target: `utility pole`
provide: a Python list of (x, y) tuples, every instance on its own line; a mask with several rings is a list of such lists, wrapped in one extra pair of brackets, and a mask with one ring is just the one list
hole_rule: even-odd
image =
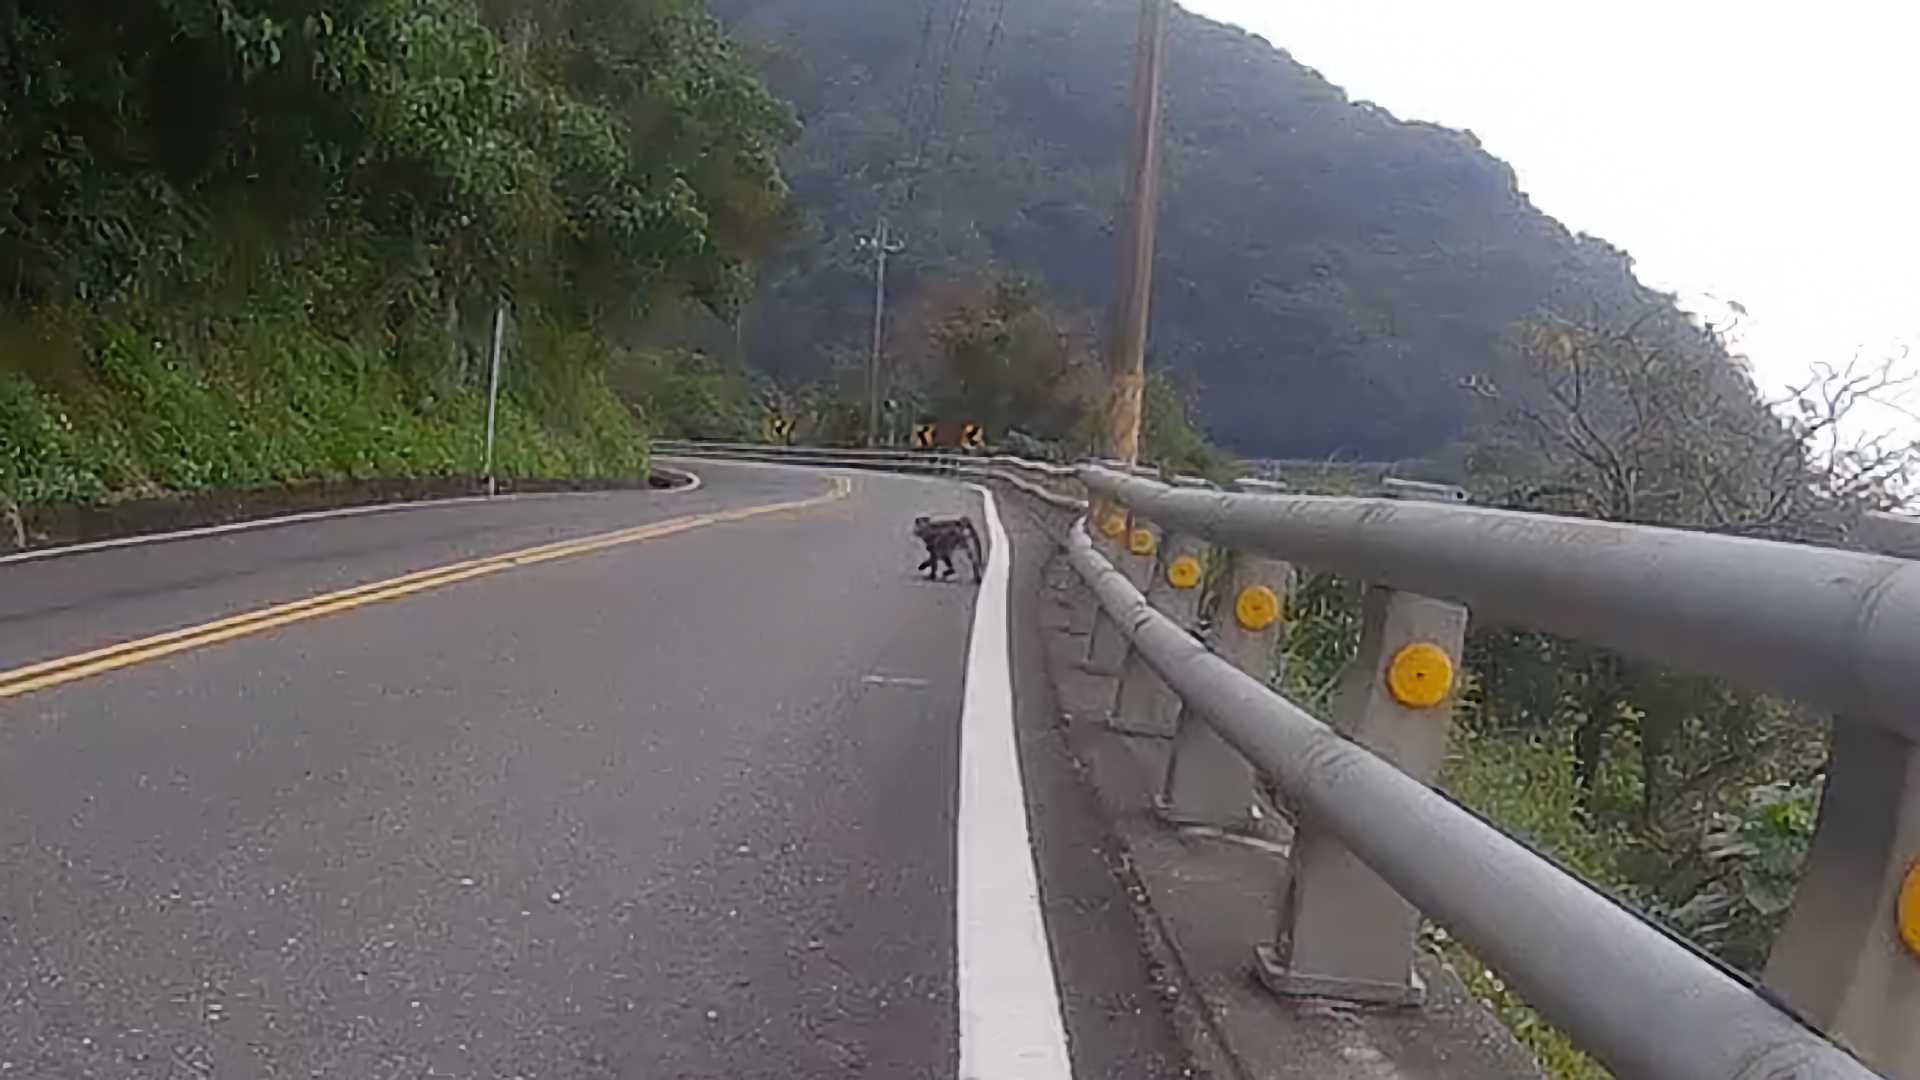
[(886, 295), (887, 262), (890, 257), (904, 251), (905, 245), (891, 234), (887, 217), (882, 212), (873, 236), (859, 238), (860, 250), (871, 252), (875, 261), (875, 278), (876, 288), (874, 306), (872, 344), (867, 373), (866, 447), (876, 446), (880, 428), (880, 377)]
[(1118, 284), (1109, 356), (1110, 392), (1106, 428), (1107, 456), (1130, 464), (1137, 461), (1145, 377), (1144, 364), (1148, 334), (1161, 169), (1161, 90), (1166, 27), (1166, 0), (1142, 0), (1133, 87), (1134, 127), (1130, 149), (1126, 208), (1119, 254)]
[(490, 342), (490, 372), (486, 421), (484, 466), (487, 494), (490, 498), (498, 493), (494, 467), (494, 457), (497, 404), (506, 313), (505, 300), (497, 301)]

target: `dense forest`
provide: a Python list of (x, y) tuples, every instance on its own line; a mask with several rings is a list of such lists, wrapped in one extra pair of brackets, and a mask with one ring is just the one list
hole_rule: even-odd
[[(1507, 337), (1512, 324), (1545, 308), (1583, 317), (1667, 303), (1635, 283), (1627, 255), (1598, 240), (1574, 235), (1528, 203), (1509, 168), (1464, 133), (1398, 119), (1348, 95), (1261, 38), (1178, 11), (1168, 40), (1168, 155), (1150, 364), (1194, 389), (1213, 437), (1244, 455), (1391, 459), (1425, 454), (1455, 438), (1473, 417), (1461, 380), (1516, 372)], [(806, 130), (784, 162), (810, 227), (770, 268), (743, 332), (755, 364), (797, 378), (827, 372), (838, 349), (857, 348), (871, 297), (870, 273), (854, 244), (890, 208), (909, 248), (896, 263), (898, 296), (964, 268), (995, 262), (1044, 281), (1064, 305), (1103, 312), (1111, 296), (1115, 216), (1127, 127), (1126, 103), (1137, 6), (1132, 0), (1031, 0), (1027, 3), (872, 0), (715, 0), (716, 9), (776, 94), (794, 103)]]
[(647, 445), (633, 413), (610, 390), (656, 316), (692, 303), (730, 312), (749, 289), (748, 260), (786, 226), (788, 201), (774, 153), (795, 131), (791, 112), (763, 90), (697, 0), (263, 0), (148, 0), (96, 7), (39, 0), (0, 1), (0, 508), (171, 492), (396, 475), (473, 475), (480, 467), (485, 345), (498, 303), (513, 311), (500, 466), (508, 474), (621, 477), (643, 470)]

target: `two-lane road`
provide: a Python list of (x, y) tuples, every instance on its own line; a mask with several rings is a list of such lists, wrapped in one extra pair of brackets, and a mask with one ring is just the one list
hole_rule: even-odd
[[(859, 475), (842, 491), (822, 473), (704, 463), (698, 492), (546, 496), (366, 515), (0, 565), (0, 1077), (954, 1077), (960, 1061), (956, 889), (1018, 906), (1023, 849), (983, 884), (956, 875), (962, 713), (986, 687), (966, 687), (978, 589), (917, 579), (908, 527), (916, 512), (984, 514), (981, 497), (955, 484)], [(1019, 973), (1020, 912), (985, 912), (1016, 924), (986, 966)], [(980, 828), (1024, 827), (1016, 767), (978, 790), (1013, 792), (1015, 812)], [(348, 589), (323, 609), (283, 606)], [(1005, 574), (990, 610), (1006, 620)], [(1022, 984), (1010, 1004), (1052, 993)], [(136, 638), (158, 644), (97, 653)]]

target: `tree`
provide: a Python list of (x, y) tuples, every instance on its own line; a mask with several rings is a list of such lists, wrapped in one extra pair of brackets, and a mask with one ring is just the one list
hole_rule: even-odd
[[(1469, 473), (1487, 501), (1512, 508), (1800, 542), (1847, 544), (1863, 512), (1901, 503), (1920, 456), (1913, 443), (1859, 432), (1861, 407), (1898, 383), (1887, 367), (1821, 368), (1783, 404), (1764, 402), (1715, 329), (1657, 309), (1621, 327), (1544, 315), (1521, 326), (1514, 340), (1529, 380), (1505, 388), (1482, 376), (1466, 385), (1495, 418), (1466, 457)], [(1799, 805), (1811, 802), (1825, 761), (1824, 721), (1786, 702), (1546, 634), (1480, 630), (1471, 639), (1469, 663), (1476, 674), (1471, 721), (1499, 728), (1539, 728), (1567, 734), (1586, 813), (1596, 828), (1631, 830), (1640, 865), (1628, 868), (1654, 904), (1690, 926), (1712, 929), (1725, 954), (1747, 963), (1760, 956), (1785, 906), (1781, 853), (1805, 849)], [(1618, 782), (1600, 783), (1609, 768)]]
[(772, 154), (796, 130), (790, 115), (759, 87), (694, 0), (632, 4), (593, 0), (551, 6), (495, 0), (484, 14), (472, 0), (139, 0), (107, 19), (82, 6), (11, 0), (0, 14), (0, 300), (110, 299), (179, 279), (192, 241), (238, 218), (266, 227), (270, 246), (289, 253), (302, 235), (357, 239), (383, 256), (375, 277), (418, 276), (439, 304), (461, 293), (515, 288), (594, 320), (683, 292), (725, 308), (739, 301), (744, 262), (783, 214), (786, 192)]
[[(21, 503), (391, 469), (455, 471), (465, 455), (452, 434), (477, 396), (483, 344), (497, 303), (509, 297), (521, 348), (505, 373), (509, 421), (525, 406), (548, 433), (591, 431), (593, 451), (537, 459), (537, 467), (638, 466), (646, 449), (607, 388), (608, 364), (648, 341), (663, 315), (702, 306), (727, 317), (751, 286), (750, 264), (788, 225), (788, 192), (775, 155), (798, 131), (790, 111), (763, 90), (697, 0), (136, 0), (108, 6), (0, 0), (0, 321), (10, 339), (0, 361), (0, 430), (0, 489)], [(380, 419), (345, 439), (341, 416), (375, 398)], [(426, 445), (396, 449), (403, 429)]]
[(1890, 366), (1818, 367), (1809, 381), (1789, 395), (1790, 410), (1763, 401), (1744, 370), (1729, 358), (1717, 329), (1697, 326), (1669, 309), (1655, 309), (1621, 329), (1544, 314), (1521, 325), (1516, 346), (1528, 377), (1514, 392), (1504, 392), (1487, 377), (1469, 379), (1468, 388), (1501, 411), (1468, 467), (1486, 478), (1503, 477), (1507, 486), (1492, 493), (1503, 504), (1617, 521), (1661, 524), (1749, 536), (1823, 543), (1845, 543), (1863, 511), (1898, 505), (1919, 455), (1914, 444), (1856, 431), (1858, 410), (1901, 384)]
[(938, 280), (914, 295), (896, 326), (894, 355), (900, 368), (896, 382), (901, 393), (919, 399), (932, 415), (954, 422), (977, 422), (996, 434), (1015, 429), (1045, 440), (1063, 440), (1070, 435), (1099, 383), (1099, 367), (1093, 352), (1090, 321), (1051, 303), (1034, 283), (1021, 277), (988, 271)]
[[(1149, 371), (1143, 388), (1139, 461), (1176, 474), (1196, 475), (1224, 483), (1238, 474), (1233, 458), (1209, 442), (1200, 425), (1198, 395), (1192, 386), (1163, 370)], [(1105, 445), (1102, 428), (1108, 415), (1105, 409), (1091, 409), (1083, 417), (1074, 441), (1077, 446), (1097, 450)]]

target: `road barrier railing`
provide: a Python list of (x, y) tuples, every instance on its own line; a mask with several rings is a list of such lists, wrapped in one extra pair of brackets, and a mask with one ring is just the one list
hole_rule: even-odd
[(757, 461), (826, 467), (878, 469), (939, 475), (952, 475), (959, 464), (970, 459), (955, 454), (887, 449), (847, 449), (767, 444), (666, 440), (655, 440), (654, 449), (657, 454), (670, 457), (709, 458)]
[[(1867, 1077), (1871, 1072), (1745, 985), (1451, 802), (1389, 761), (1299, 709), (1193, 637), (1189, 630), (1153, 608), (1129, 580), (1097, 553), (1078, 526), (1069, 549), (1072, 564), (1156, 673), (1236, 751), (1278, 781), (1305, 821), (1325, 830), (1396, 888), (1399, 897), (1458, 936), (1538, 1008), (1621, 1076), (1666, 1078)], [(1405, 925), (1383, 925), (1372, 903), (1342, 919), (1332, 910), (1311, 930), (1334, 940), (1292, 942), (1327, 953), (1402, 931)]]
[[(1765, 1078), (1920, 1077), (1920, 849), (1920, 712), (1908, 702), (1909, 665), (1920, 656), (1920, 563), (1881, 555), (1462, 506), (1454, 489), (1404, 484), (1382, 499), (1296, 495), (1266, 484), (1231, 492), (1104, 462), (1067, 466), (980, 457), (954, 460), (947, 475), (995, 481), (1025, 495), (1088, 590), (1119, 653), (1112, 725), (1121, 732), (1173, 739), (1159, 810), (1173, 824), (1227, 824), (1250, 805), (1255, 769), (1275, 781), (1297, 822), (1275, 938), (1256, 947), (1256, 970), (1274, 992), (1409, 1005), (1423, 997), (1412, 963), (1421, 915), (1448, 929), (1577, 1042), (1622, 1077), (1758, 1080)], [(1445, 747), (1469, 614), (1474, 618), (1560, 634), (1834, 711), (1834, 752), (1809, 864), (1761, 985), (1751, 985), (1433, 790)], [(1339, 689), (1330, 726), (1270, 689), (1295, 566), (1328, 571), (1366, 582), (1360, 652)], [(1214, 579), (1220, 613), (1203, 633), (1196, 595), (1203, 577)]]
[[(1373, 834), (1386, 820), (1316, 803), (1299, 772), (1315, 762), (1253, 756), (1245, 719), (1220, 713), (1218, 693), (1175, 668), (1187, 658), (1142, 638), (1141, 607), (1176, 627), (1116, 568), (1098, 565), (1092, 539), (1072, 556), (1134, 648), (1181, 699), (1303, 806), (1276, 943), (1261, 949), (1261, 974), (1276, 991), (1392, 1001), (1419, 997), (1409, 969), (1419, 909), (1454, 932), (1574, 1038), (1625, 1076), (1769, 1076), (1720, 1068), (1766, 1054), (1780, 1030), (1757, 1023), (1771, 1015), (1797, 1027), (1776, 1000), (1889, 1076), (1920, 1076), (1920, 1030), (1906, 1020), (1920, 997), (1920, 762), (1913, 753), (1920, 715), (1909, 700), (1909, 663), (1920, 656), (1920, 563), (1884, 555), (1462, 506), (1453, 491), (1403, 484), (1391, 499), (1197, 491), (1093, 463), (1078, 470), (1094, 504), (1246, 558), (1329, 571), (1366, 582), (1360, 654), (1340, 689), (1333, 717), (1340, 740), (1426, 787), (1442, 761), (1467, 617), (1564, 635), (1831, 711), (1835, 717), (1833, 759), (1808, 865), (1760, 988), (1749, 988), (1657, 930), (1613, 937), (1625, 912), (1589, 888), (1546, 890), (1545, 879), (1571, 879), (1541, 860), (1527, 877), (1479, 860), (1487, 827), (1457, 811), (1402, 824), (1391, 837)], [(1732, 1052), (1710, 1071), (1673, 1043), (1687, 1030)], [(1454, 894), (1458, 865), (1477, 866), (1478, 888)], [(1365, 805), (1381, 794), (1346, 777), (1347, 800)], [(1814, 1052), (1806, 1061), (1861, 1071), (1843, 1058)], [(1423, 834), (1423, 859), (1401, 843)], [(1248, 672), (1217, 658), (1208, 670)], [(1584, 934), (1605, 925), (1611, 946)], [(1249, 594), (1236, 585), (1223, 609)]]

